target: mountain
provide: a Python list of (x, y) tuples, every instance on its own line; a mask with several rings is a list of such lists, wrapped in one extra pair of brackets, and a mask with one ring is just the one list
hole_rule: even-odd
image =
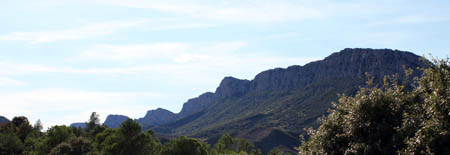
[(185, 103), (184, 103), (181, 111), (177, 115), (177, 119), (181, 119), (193, 114), (201, 111), (205, 108), (210, 105), (210, 103), (214, 102), (215, 98), (214, 97), (214, 93), (208, 92), (203, 94), (198, 97), (191, 99), (190, 99)]
[(161, 125), (174, 121), (176, 118), (176, 114), (165, 109), (159, 108), (155, 110), (149, 110), (143, 118), (141, 118), (137, 119), (137, 122), (141, 124), (144, 127), (153, 126), (157, 126)]
[(375, 84), (381, 84), (383, 77), (389, 75), (398, 74), (400, 79), (404, 78), (403, 73), (404, 68), (410, 68), (414, 70), (414, 76), (420, 75), (418, 68), (426, 66), (419, 56), (409, 52), (386, 49), (363, 49), (359, 48), (353, 49), (348, 48), (338, 52), (334, 53), (322, 60), (309, 63), (303, 66), (296, 65), (285, 68), (277, 68), (261, 72), (252, 80), (244, 80), (231, 77), (225, 77), (214, 93), (209, 92), (187, 101), (184, 105), (180, 113), (176, 114), (163, 109), (149, 111), (145, 117), (138, 120), (145, 129), (153, 129), (156, 133), (177, 136), (182, 135), (205, 139), (212, 144), (224, 133), (229, 133), (233, 136), (247, 139), (265, 152), (274, 147), (280, 146), (285, 150), (292, 150), (293, 147), (298, 146), (300, 141), (298, 135), (304, 133), (303, 128), (318, 126), (316, 119), (327, 114), (327, 110), (331, 107), (331, 103), (338, 99), (338, 94), (353, 95), (360, 87), (364, 87), (366, 79), (366, 72), (375, 78)]
[(86, 128), (86, 123), (82, 122), (83, 123), (79, 122), (81, 123), (74, 123), (70, 124), (70, 127), (81, 128)]
[(7, 117), (2, 116), (0, 116), (0, 124), (3, 124), (11, 122), (6, 118)]
[(123, 122), (128, 119), (129, 119), (129, 117), (121, 115), (108, 115), (106, 119), (103, 124), (104, 125), (108, 126), (110, 128), (119, 128), (122, 123)]

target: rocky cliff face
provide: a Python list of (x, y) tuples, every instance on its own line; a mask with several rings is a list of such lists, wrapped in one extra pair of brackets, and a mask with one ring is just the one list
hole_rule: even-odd
[(203, 94), (198, 97), (191, 99), (190, 99), (185, 103), (184, 103), (181, 111), (177, 115), (177, 119), (181, 119), (193, 114), (201, 111), (216, 101), (216, 99), (214, 93), (208, 92)]
[(346, 77), (365, 77), (365, 73), (367, 72), (376, 77), (381, 78), (386, 75), (390, 75), (398, 73), (401, 77), (403, 72), (403, 67), (415, 69), (419, 66), (424, 68), (424, 64), (417, 55), (413, 54), (413, 53), (387, 49), (345, 49), (327, 57), (323, 60), (309, 63), (304, 66), (292, 66), (285, 69), (279, 68), (265, 71), (257, 75), (250, 85), (252, 91), (259, 90), (266, 90), (289, 89), (300, 88), (305, 86), (314, 81), (332, 79)]
[(215, 96), (219, 99), (230, 97), (239, 97), (247, 93), (250, 85), (250, 81), (248, 80), (243, 80), (232, 77), (225, 77), (221, 82), (218, 88), (216, 89)]
[(111, 128), (119, 128), (122, 123), (123, 122), (128, 119), (129, 119), (129, 117), (121, 115), (108, 115), (103, 124), (104, 125), (105, 125)]

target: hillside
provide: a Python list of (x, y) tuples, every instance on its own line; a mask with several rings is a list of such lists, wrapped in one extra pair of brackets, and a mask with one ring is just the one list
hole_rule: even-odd
[(0, 124), (8, 123), (9, 121), (6, 117), (2, 116), (0, 116)]

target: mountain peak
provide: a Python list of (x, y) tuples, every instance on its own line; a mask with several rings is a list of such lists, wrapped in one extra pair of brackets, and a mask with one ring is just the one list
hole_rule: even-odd
[(215, 101), (215, 94), (211, 92), (206, 92), (195, 98), (190, 99), (185, 103), (183, 105), (182, 109), (178, 115), (177, 114), (177, 119), (182, 118), (201, 111), (208, 106), (214, 103)]
[(220, 98), (233, 97), (238, 97), (242, 95), (246, 92), (248, 91), (250, 82), (249, 80), (243, 80), (228, 76), (229, 77), (225, 77), (221, 82), (219, 86), (216, 90), (215, 94)]
[(172, 121), (175, 120), (176, 116), (177, 115), (168, 110), (162, 108), (158, 108), (156, 109), (147, 111), (146, 115), (142, 118), (137, 119), (137, 120), (143, 127), (157, 125), (161, 125)]
[(158, 108), (154, 110), (148, 110), (146, 116), (144, 117), (151, 117), (153, 115), (168, 114), (172, 114), (174, 113), (170, 111), (162, 108)]
[(122, 123), (126, 120), (130, 118), (129, 117), (122, 115), (118, 115), (110, 114), (112, 115), (108, 115), (103, 124), (111, 128), (119, 128)]

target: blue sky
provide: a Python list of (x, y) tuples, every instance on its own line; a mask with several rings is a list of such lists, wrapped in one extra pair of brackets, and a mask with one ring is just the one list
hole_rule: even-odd
[(450, 45), (450, 1), (379, 0), (356, 1), (352, 0), (332, 1), (324, 0), (296, 1), (280, 0), (194, 0), (46, 0), (35, 1), (27, 0), (2, 0), (0, 6), (0, 114), (9, 118), (21, 115), (27, 116), (31, 122), (41, 119), (45, 126), (86, 121), (92, 111), (98, 112), (103, 120), (108, 114), (122, 114), (134, 118), (143, 117), (148, 110), (160, 107), (176, 112), (180, 110), (184, 102), (205, 92), (214, 91), (224, 76), (232, 76), (243, 79), (251, 79), (258, 73), (268, 69), (293, 65), (302, 65), (308, 62), (321, 59), (344, 48), (388, 48), (410, 51), (419, 55), (431, 55), (442, 58), (448, 56)]

